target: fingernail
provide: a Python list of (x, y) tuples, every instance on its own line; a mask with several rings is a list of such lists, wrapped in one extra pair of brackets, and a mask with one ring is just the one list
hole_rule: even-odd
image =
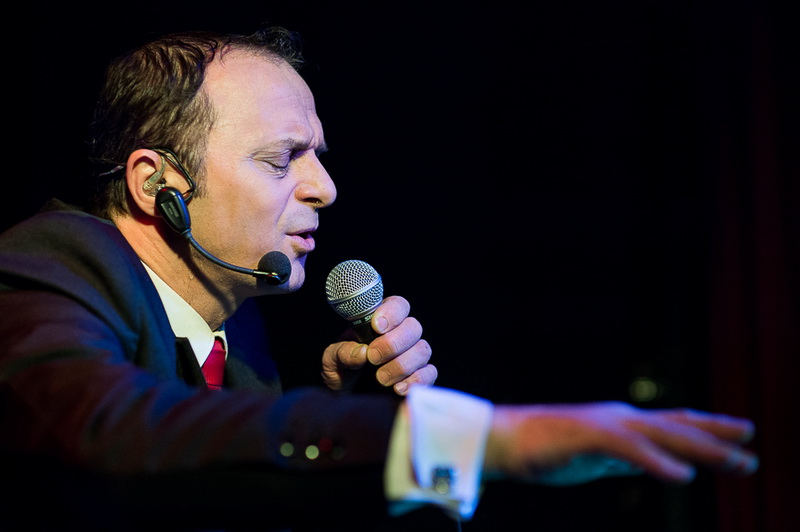
[(395, 384), (394, 388), (396, 393), (400, 395), (404, 395), (406, 392), (408, 388), (408, 384), (404, 382), (400, 382), (396, 384)]
[(355, 347), (351, 352), (350, 357), (354, 360), (358, 360), (366, 357), (367, 353), (366, 352), (368, 346), (361, 344)]
[(724, 464), (723, 470), (729, 471), (740, 474), (747, 475), (754, 473), (759, 468), (759, 461), (757, 456), (738, 450), (731, 453)]
[(391, 374), (384, 369), (381, 369), (376, 372), (376, 377), (378, 381), (382, 385), (386, 385), (390, 382), (391, 378)]
[(754, 473), (759, 467), (759, 461), (758, 457), (750, 456), (745, 459), (743, 469), (743, 473), (747, 475)]
[(385, 332), (389, 325), (388, 321), (385, 317), (381, 316), (375, 320), (377, 332), (381, 333), (381, 334)]
[(696, 472), (695, 468), (690, 465), (686, 464), (674, 464), (671, 468), (670, 466), (671, 471), (675, 476), (679, 482), (689, 483), (695, 478)]
[(382, 360), (382, 354), (379, 349), (375, 348), (368, 348), (366, 355), (369, 362), (375, 365), (379, 364)]

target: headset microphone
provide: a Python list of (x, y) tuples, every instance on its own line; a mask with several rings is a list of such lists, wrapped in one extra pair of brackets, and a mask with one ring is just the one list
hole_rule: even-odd
[(177, 189), (170, 187), (163, 187), (156, 194), (156, 207), (168, 226), (185, 238), (200, 254), (210, 261), (224, 268), (240, 273), (251, 275), (259, 279), (264, 279), (268, 284), (277, 286), (288, 281), (291, 273), (291, 263), (286, 255), (278, 251), (273, 251), (264, 255), (259, 262), (258, 269), (244, 268), (230, 264), (212, 255), (196, 242), (191, 232), (191, 222), (186, 203), (182, 195)]

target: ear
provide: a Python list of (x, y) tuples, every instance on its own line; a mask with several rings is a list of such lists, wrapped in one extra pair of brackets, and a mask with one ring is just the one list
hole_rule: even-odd
[(129, 156), (126, 167), (126, 180), (130, 198), (144, 214), (151, 216), (159, 216), (155, 206), (155, 194), (160, 186), (165, 184), (171, 169), (166, 159), (155, 151), (147, 149), (138, 149)]

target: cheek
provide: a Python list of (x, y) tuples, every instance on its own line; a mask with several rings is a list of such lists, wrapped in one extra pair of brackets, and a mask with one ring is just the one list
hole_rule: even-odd
[(262, 209), (247, 209), (249, 210), (240, 212), (240, 227), (242, 227), (242, 233), (239, 237), (257, 246), (265, 246), (270, 247), (278, 242), (280, 233), (278, 229), (279, 223), (279, 218), (274, 211)]
[(292, 194), (291, 187), (281, 180), (269, 179), (249, 168), (241, 171), (230, 179), (217, 181), (209, 193), (208, 198), (215, 222), (228, 236), (228, 240), (224, 245), (230, 248), (229, 252), (248, 260), (257, 254), (277, 249), (281, 246), (281, 236)]
[(285, 218), (285, 204), (268, 195), (263, 194), (258, 197), (254, 195), (241, 200), (241, 204), (233, 216), (239, 220), (247, 236), (241, 236), (256, 245), (275, 250), (281, 243), (283, 232), (283, 226)]
[(257, 225), (262, 227), (268, 222), (274, 224), (279, 220), (286, 205), (285, 196), (279, 187), (263, 180), (247, 179), (242, 179), (239, 185), (222, 190), (220, 195), (229, 197), (230, 207), (233, 211), (230, 215), (241, 220), (251, 220)]

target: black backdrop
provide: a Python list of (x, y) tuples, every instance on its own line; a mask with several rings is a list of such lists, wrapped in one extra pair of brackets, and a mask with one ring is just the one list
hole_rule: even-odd
[[(720, 370), (714, 350), (716, 280), (732, 266), (718, 245), (722, 227), (735, 221), (733, 237), (755, 241), (752, 216), (730, 207), (725, 168), (739, 168), (765, 127), (783, 166), (767, 168), (787, 192), (797, 191), (796, 126), (796, 39), (787, 7), (746, 2), (555, 2), (511, 7), (501, 3), (357, 4), (353, 2), (291, 3), (233, 1), (206, 7), (193, 2), (62, 5), (35, 1), (16, 27), (12, 55), (21, 50), (31, 70), (23, 80), (12, 74), (13, 87), (22, 90), (26, 126), (22, 179), (4, 178), (15, 207), (3, 213), (3, 227), (32, 212), (51, 195), (79, 204), (86, 125), (103, 68), (111, 57), (154, 34), (194, 28), (250, 33), (263, 23), (283, 25), (303, 33), (308, 64), (303, 73), (314, 91), (330, 148), (323, 160), (340, 189), (337, 204), (323, 213), (317, 248), (308, 263), (308, 283), (299, 293), (262, 302), (273, 351), (290, 386), (317, 382), (319, 350), (343, 327), (324, 302), (323, 283), (328, 271), (339, 261), (354, 258), (368, 261), (382, 273), (387, 293), (407, 296), (433, 347), (440, 383), (503, 402), (551, 402), (619, 399), (646, 407), (688, 406), (759, 417), (760, 387), (730, 403), (711, 394), (713, 389), (730, 389), (743, 374)], [(694, 485), (677, 488), (643, 478), (607, 480), (575, 488), (547, 488), (500, 483), (489, 486), (475, 518), (463, 530), (628, 530), (701, 531), (729, 529), (744, 505), (756, 523), (768, 511), (779, 526), (792, 502), (771, 508), (751, 481), (725, 480), (725, 486), (742, 494), (735, 507), (715, 489), (715, 478), (703, 471)], [(783, 281), (793, 282), (797, 196), (785, 196), (776, 222), (782, 229)], [(394, 524), (399, 528), (449, 530), (436, 515), (423, 512)], [(736, 182), (747, 212), (751, 186), (764, 176), (753, 170)], [(649, 399), (631, 393), (631, 384), (642, 377), (657, 387)], [(760, 364), (759, 353), (746, 353), (743, 373)], [(788, 476), (791, 469), (771, 486), (785, 499)], [(778, 373), (795, 363), (778, 356)], [(774, 122), (753, 120), (766, 108)], [(747, 242), (737, 260), (749, 264)], [(796, 312), (798, 299), (791, 295), (787, 306)], [(13, 117), (17, 102), (6, 101)]]

